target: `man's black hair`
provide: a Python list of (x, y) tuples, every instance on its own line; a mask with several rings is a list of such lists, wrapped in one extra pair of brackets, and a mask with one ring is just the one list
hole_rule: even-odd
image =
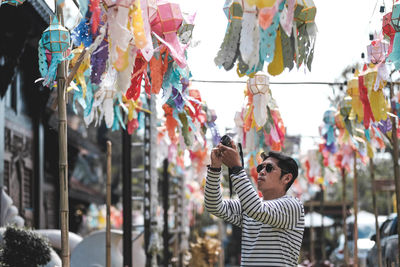
[(267, 155), (265, 152), (261, 152), (261, 156), (264, 162), (267, 158), (274, 158), (278, 160), (277, 166), (283, 171), (287, 173), (291, 173), (292, 174), (292, 178), (287, 185), (286, 190), (287, 191), (293, 183), (296, 178), (297, 178), (298, 174), (298, 166), (295, 160), (292, 158), (279, 152), (269, 151)]

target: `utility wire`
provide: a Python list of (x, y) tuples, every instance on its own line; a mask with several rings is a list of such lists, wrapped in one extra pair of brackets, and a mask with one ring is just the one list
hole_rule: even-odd
[[(328, 86), (337, 85), (345, 85), (345, 83), (337, 82), (269, 82), (269, 84), (282, 85), (297, 85), (301, 84), (308, 85), (330, 85)], [(246, 81), (232, 81), (214, 80), (215, 81), (207, 80), (199, 80), (193, 79), (189, 81), (201, 83), (246, 83)]]
[[(331, 86), (336, 85), (343, 86), (347, 85), (347, 82), (269, 82), (269, 84), (278, 85), (327, 85)], [(191, 82), (204, 83), (241, 83), (245, 84), (248, 82), (244, 81), (234, 81), (214, 80), (200, 80), (192, 79)], [(387, 81), (386, 84), (400, 85), (400, 82), (393, 82)]]

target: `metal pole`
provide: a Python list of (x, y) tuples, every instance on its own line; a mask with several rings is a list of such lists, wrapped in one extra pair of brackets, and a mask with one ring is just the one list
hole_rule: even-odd
[(354, 231), (353, 237), (354, 247), (353, 259), (354, 265), (356, 267), (358, 266), (358, 243), (357, 245), (358, 237), (358, 224), (357, 220), (358, 210), (358, 191), (357, 184), (358, 186), (357, 179), (357, 153), (355, 149), (354, 151), (354, 164), (353, 169), (354, 167), (353, 173), (354, 171), (353, 184), (353, 199), (354, 219), (354, 227), (353, 231)]
[[(396, 194), (396, 198), (397, 214), (400, 214), (400, 173), (398, 159), (399, 161), (399, 149), (398, 145), (397, 128), (397, 115), (395, 119), (392, 115), (391, 117), (392, 127), (392, 141), (393, 149), (392, 153), (394, 172), (394, 178)], [(393, 84), (390, 84), (390, 97), (391, 101), (393, 101), (394, 95), (394, 91)], [(393, 114), (397, 114), (394, 103), (391, 103), (392, 110), (391, 110)], [(400, 237), (400, 220), (397, 221), (397, 226), (398, 234)], [(398, 246), (398, 252), (396, 257), (400, 257), (400, 246)], [(399, 263), (399, 258), (397, 259)]]
[(123, 186), (123, 267), (132, 267), (132, 196), (131, 173), (131, 137), (126, 130), (122, 130), (122, 152), (123, 160), (122, 158)]
[(106, 194), (106, 267), (111, 267), (111, 224), (110, 217), (111, 197), (111, 178), (112, 172), (111, 174), (112, 162), (112, 145), (111, 141), (107, 141), (107, 173)]
[[(60, 194), (60, 217), (61, 239), (61, 253), (62, 267), (70, 267), (69, 235), (69, 216), (68, 193), (68, 168), (67, 127), (66, 97), (66, 86), (65, 82), (66, 78), (67, 66), (66, 61), (63, 61), (58, 65), (56, 81), (57, 79), (58, 101), (58, 109), (59, 123), (58, 127), (59, 135), (59, 172)], [(57, 4), (58, 0), (55, 0), (56, 14), (61, 25), (64, 25), (63, 12), (62, 7)]]
[(372, 193), (372, 198), (373, 206), (375, 217), (376, 238), (376, 240), (378, 251), (378, 267), (382, 267), (382, 250), (380, 238), (380, 233), (379, 229), (378, 216), (377, 206), (376, 199), (376, 190), (374, 184), (375, 178), (374, 171), (374, 167), (373, 160), (371, 157), (369, 161), (370, 163), (370, 173), (371, 177)]
[(164, 267), (168, 267), (169, 261), (169, 240), (168, 221), (169, 199), (169, 184), (168, 163), (168, 159), (164, 159), (163, 164), (163, 174), (164, 178), (163, 189), (163, 197), (164, 219), (164, 230), (163, 234), (164, 254)]
[(342, 193), (342, 208), (343, 226), (343, 230), (345, 242), (344, 243), (344, 260), (345, 266), (347, 266), (349, 261), (348, 248), (348, 243), (347, 230), (346, 219), (347, 215), (346, 206), (346, 176), (345, 169), (343, 168), (341, 169), (342, 175), (342, 182), (343, 186)]
[[(150, 115), (151, 114), (145, 113), (145, 123), (144, 142), (144, 146), (145, 150), (144, 155), (144, 171), (145, 169), (144, 180), (144, 247), (146, 255), (146, 265), (147, 267), (151, 266), (152, 255), (149, 250), (150, 246), (151, 226), (151, 179), (150, 181), (151, 175), (150, 176), (151, 168), (151, 159), (150, 161), (151, 153), (151, 144), (150, 140), (151, 136)], [(147, 99), (147, 103), (150, 111), (151, 107), (150, 99)]]

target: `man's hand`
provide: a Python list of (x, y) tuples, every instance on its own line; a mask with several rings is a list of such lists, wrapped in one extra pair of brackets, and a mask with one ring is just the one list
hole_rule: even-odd
[(232, 148), (221, 144), (219, 146), (219, 150), (221, 154), (222, 163), (226, 165), (229, 168), (236, 166), (242, 166), (241, 159), (236, 146), (233, 140), (231, 142)]
[(219, 148), (220, 144), (218, 146), (213, 148), (210, 155), (211, 161), (210, 167), (215, 168), (221, 168), (222, 162), (221, 153)]

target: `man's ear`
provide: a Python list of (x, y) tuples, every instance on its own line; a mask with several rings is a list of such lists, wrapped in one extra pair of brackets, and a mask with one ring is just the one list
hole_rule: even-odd
[(287, 173), (289, 174), (284, 175), (283, 180), (285, 184), (287, 184), (293, 179), (293, 175), (291, 173)]

